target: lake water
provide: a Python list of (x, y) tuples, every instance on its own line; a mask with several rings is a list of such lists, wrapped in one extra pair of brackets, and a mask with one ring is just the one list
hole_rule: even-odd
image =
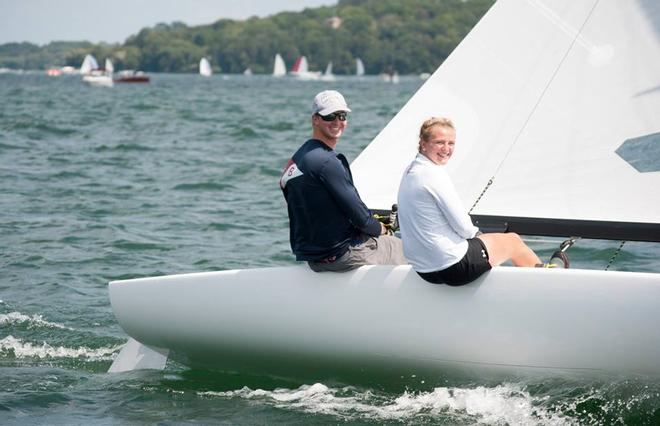
[[(143, 371), (121, 374), (105, 373), (127, 337), (115, 320), (109, 303), (107, 285), (109, 280), (178, 273), (294, 264), (289, 248), (286, 209), (277, 181), (287, 159), (310, 134), (309, 109), (314, 94), (328, 86), (342, 90), (354, 112), (338, 148), (353, 160), (423, 83), (418, 78), (404, 78), (399, 85), (387, 84), (375, 78), (346, 79), (331, 83), (240, 76), (154, 75), (150, 84), (94, 88), (84, 85), (78, 77), (49, 78), (40, 73), (0, 74), (0, 424), (334, 424), (561, 425), (660, 424), (660, 379), (633, 376), (579, 377), (566, 376), (487, 378), (448, 373), (426, 383), (416, 383), (412, 376), (408, 388), (362, 385), (350, 382), (320, 383), (196, 371), (171, 362), (164, 371)], [(660, 271), (660, 252), (656, 246), (628, 242), (609, 269)], [(604, 269), (619, 246), (617, 242), (582, 242), (569, 251), (574, 267)], [(557, 245), (535, 240), (532, 246), (546, 257)]]

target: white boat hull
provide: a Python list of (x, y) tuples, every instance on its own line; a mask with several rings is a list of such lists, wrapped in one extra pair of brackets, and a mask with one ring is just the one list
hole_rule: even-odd
[(108, 87), (113, 87), (113, 77), (106, 75), (87, 75), (83, 77), (83, 81), (91, 86)]
[(357, 368), (394, 367), (443, 370), (450, 363), (511, 368), (591, 370), (660, 374), (660, 274), (498, 267), (469, 285), (455, 288), (426, 283), (408, 266), (366, 266), (347, 273), (314, 273), (304, 265), (287, 267), (225, 271), (114, 281), (109, 286), (112, 307), (121, 326), (133, 339), (158, 350), (169, 350), (172, 357), (192, 366), (224, 370), (276, 371), (285, 358), (297, 363), (337, 362)]

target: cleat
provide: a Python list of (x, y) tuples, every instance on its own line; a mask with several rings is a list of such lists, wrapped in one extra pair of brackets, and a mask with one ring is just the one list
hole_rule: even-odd
[(569, 260), (565, 252), (561, 251), (558, 251), (554, 252), (550, 259), (548, 263), (556, 265), (556, 267), (561, 268), (568, 269), (569, 267)]

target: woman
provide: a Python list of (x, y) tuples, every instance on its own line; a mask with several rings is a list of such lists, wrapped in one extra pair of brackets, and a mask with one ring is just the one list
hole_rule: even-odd
[(446, 118), (432, 118), (424, 121), (419, 134), (419, 153), (403, 175), (398, 196), (398, 214), (404, 253), (416, 272), (425, 280), (432, 283), (443, 283), (453, 286), (459, 286), (471, 282), (490, 269), (510, 259), (515, 266), (536, 266), (541, 264), (539, 257), (514, 233), (489, 233), (481, 234), (466, 212), (444, 167), (454, 152), (456, 132), (452, 121)]

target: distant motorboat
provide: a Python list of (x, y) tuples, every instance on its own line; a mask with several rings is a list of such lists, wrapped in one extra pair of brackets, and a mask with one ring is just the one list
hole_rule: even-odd
[(47, 69), (46, 74), (49, 76), (54, 76), (77, 74), (78, 70), (71, 66), (64, 66), (60, 68), (54, 67)]
[(206, 57), (202, 57), (199, 63), (199, 74), (203, 76), (208, 77), (212, 75), (212, 69), (209, 61)]
[(286, 75), (286, 66), (284, 61), (282, 57), (278, 52), (275, 57), (273, 70), (273, 74), (271, 74), (275, 77), (282, 77)]
[(114, 82), (119, 83), (148, 83), (150, 80), (150, 76), (142, 71), (126, 70), (122, 70), (115, 75)]

